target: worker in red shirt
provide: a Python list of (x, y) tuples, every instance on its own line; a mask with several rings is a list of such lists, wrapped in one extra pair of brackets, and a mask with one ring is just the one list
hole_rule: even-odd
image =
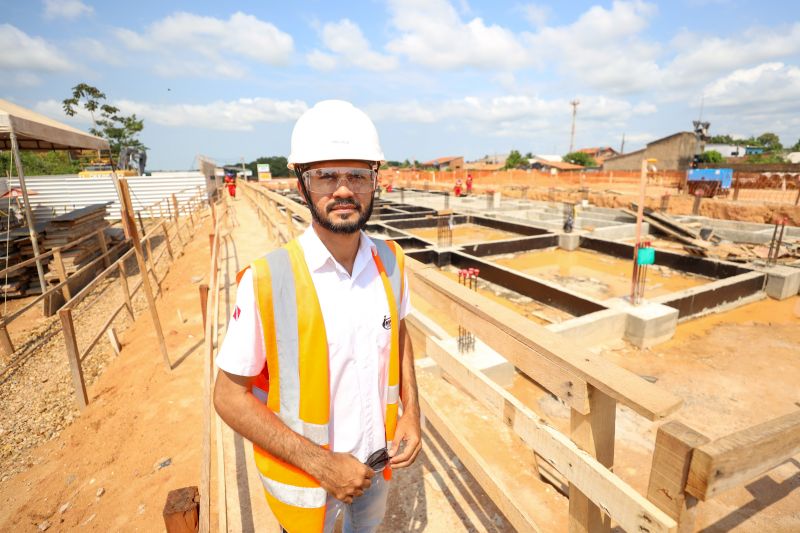
[(460, 197), (462, 193), (462, 183), (460, 179), (459, 178), (456, 182), (454, 189), (454, 193), (455, 197)]
[(467, 178), (466, 179), (466, 189), (467, 195), (471, 195), (472, 193), (473, 179), (471, 174), (468, 174)]

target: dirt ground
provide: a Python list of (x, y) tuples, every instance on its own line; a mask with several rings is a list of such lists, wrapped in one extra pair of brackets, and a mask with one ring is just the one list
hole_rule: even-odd
[[(158, 308), (173, 367), (167, 370), (154, 340), (149, 315), (137, 308), (137, 317), (120, 336), (124, 347), (120, 356), (93, 354), (88, 361), (90, 406), (82, 413), (64, 403), (72, 392), (60, 338), (54, 340), (51, 376), (42, 383), (42, 369), (29, 362), (13, 375), (40, 394), (11, 405), (3, 395), (3, 417), (13, 411), (18, 419), (37, 418), (37, 440), (12, 460), (5, 455), (0, 486), (0, 531), (163, 531), (161, 512), (168, 490), (200, 483), (202, 412), (202, 328), (197, 284), (208, 282), (208, 218), (165, 276)], [(655, 378), (659, 384), (684, 398), (685, 404), (676, 416), (712, 439), (800, 408), (797, 383), (800, 378), (800, 297), (781, 302), (765, 300), (682, 324), (674, 339), (651, 350), (637, 350), (624, 343), (602, 347), (586, 347), (637, 373)], [(507, 521), (443, 441), (430, 431), (425, 434), (423, 451), (414, 467), (398, 473), (390, 494), (390, 508), (381, 531), (514, 531)], [(702, 506), (698, 525), (709, 531), (800, 531), (800, 462), (789, 462), (744, 488), (733, 490)], [(656, 426), (620, 407), (618, 414), (615, 471), (643, 494), (646, 488)], [(520, 376), (511, 389), (560, 430), (569, 426), (564, 407)], [(243, 200), (236, 202), (240, 227), (235, 237), (242, 245), (240, 254), (249, 253), (266, 234)], [(57, 420), (49, 419), (48, 394), (64, 408)], [(93, 334), (88, 323), (78, 331), (84, 341)], [(435, 318), (450, 326), (449, 319), (429, 310)], [(414, 302), (424, 313), (425, 302)], [(11, 418), (0, 418), (3, 429)], [(8, 387), (0, 382), (0, 395)]]

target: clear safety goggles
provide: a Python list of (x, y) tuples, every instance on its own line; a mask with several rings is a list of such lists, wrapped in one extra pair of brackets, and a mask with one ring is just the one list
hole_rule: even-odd
[(343, 183), (352, 193), (362, 193), (375, 191), (377, 179), (377, 172), (371, 169), (344, 167), (328, 167), (306, 170), (301, 174), (308, 191), (320, 194), (330, 194), (337, 190)]

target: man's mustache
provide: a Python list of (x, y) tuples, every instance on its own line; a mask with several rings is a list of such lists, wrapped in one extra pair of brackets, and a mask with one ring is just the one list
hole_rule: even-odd
[(357, 210), (361, 211), (361, 204), (354, 200), (350, 200), (340, 199), (342, 200), (337, 200), (330, 204), (326, 208), (326, 212), (329, 213), (333, 210), (340, 207), (351, 207)]

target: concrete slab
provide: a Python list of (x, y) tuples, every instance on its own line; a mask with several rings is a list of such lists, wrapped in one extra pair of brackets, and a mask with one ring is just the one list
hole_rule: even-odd
[(766, 293), (773, 299), (782, 300), (789, 298), (800, 293), (800, 269), (781, 265), (759, 269), (767, 274), (767, 280), (765, 288)]
[[(485, 344), (476, 338), (474, 350), (460, 354), (464, 361), (482, 372), (488, 377), (503, 387), (509, 387), (512, 385), (515, 373), (514, 365), (510, 363), (502, 356)], [(444, 340), (442, 344), (452, 353), (458, 354), (458, 348), (457, 339), (452, 337)]]

